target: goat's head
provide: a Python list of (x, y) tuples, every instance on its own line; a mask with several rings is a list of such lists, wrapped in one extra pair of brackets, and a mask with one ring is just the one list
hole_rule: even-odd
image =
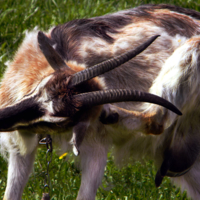
[(11, 131), (13, 130), (27, 128), (33, 125), (35, 126), (44, 124), (52, 126), (52, 124), (56, 126), (58, 125), (66, 127), (64, 128), (75, 126), (81, 122), (87, 122), (99, 115), (101, 111), (101, 105), (108, 103), (127, 101), (138, 101), (154, 103), (165, 107), (180, 115), (182, 113), (173, 105), (167, 101), (157, 96), (146, 93), (122, 89), (104, 90), (100, 83), (95, 77), (115, 68), (128, 61), (147, 48), (158, 36), (153, 36), (137, 48), (119, 56), (84, 70), (80, 71), (71, 69), (54, 49), (50, 44), (48, 37), (41, 32), (38, 32), (38, 39), (39, 47), (50, 65), (55, 71), (54, 73), (44, 78), (33, 91), (23, 97), (20, 101), (13, 105), (0, 109), (0, 131)]

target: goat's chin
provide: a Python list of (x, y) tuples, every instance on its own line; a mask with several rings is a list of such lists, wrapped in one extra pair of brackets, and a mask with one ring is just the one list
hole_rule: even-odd
[(50, 133), (51, 134), (57, 134), (68, 131), (69, 129), (73, 129), (71, 128), (75, 125), (72, 121), (66, 120), (61, 122), (56, 123), (48, 122), (38, 122), (28, 125), (30, 126), (22, 127), (18, 127), (18, 130), (28, 129), (28, 130), (32, 129), (34, 132), (44, 134)]
[(41, 121), (35, 122), (28, 124), (19, 124), (15, 126), (5, 130), (0, 130), (0, 131), (5, 132), (12, 132), (17, 130), (20, 132), (28, 131), (33, 133), (44, 134), (57, 134), (68, 131), (75, 125), (72, 121), (68, 120), (63, 120), (65, 121), (55, 122), (49, 122)]

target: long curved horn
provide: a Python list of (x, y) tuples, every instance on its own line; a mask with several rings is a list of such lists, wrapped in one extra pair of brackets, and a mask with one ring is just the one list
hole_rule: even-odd
[(69, 87), (72, 87), (77, 85), (94, 77), (98, 76), (115, 68), (123, 64), (139, 54), (147, 48), (159, 35), (157, 35), (150, 38), (145, 42), (133, 50), (131, 50), (123, 54), (108, 60), (93, 66), (93, 67), (88, 68), (79, 72), (78, 72), (72, 76), (70, 81), (69, 83)]
[(79, 100), (81, 103), (83, 108), (84, 107), (99, 105), (109, 103), (121, 102), (128, 101), (135, 101), (152, 103), (157, 104), (166, 108), (170, 110), (179, 115), (183, 115), (182, 114), (173, 104), (166, 100), (158, 96), (148, 93), (133, 90), (123, 89), (107, 89), (109, 90), (104, 90), (91, 92), (74, 95), (75, 99)]
[(39, 31), (38, 34), (38, 40), (39, 46), (41, 50), (48, 62), (55, 71), (61, 68), (65, 68), (72, 69), (69, 66), (68, 67), (64, 61), (51, 45), (50, 46), (49, 40), (50, 40), (43, 32)]

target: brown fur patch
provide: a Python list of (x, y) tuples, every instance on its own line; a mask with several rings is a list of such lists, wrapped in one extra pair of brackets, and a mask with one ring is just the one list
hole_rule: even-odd
[(47, 76), (53, 72), (53, 70), (49, 65), (45, 58), (39, 49), (40, 48), (35, 48), (34, 44), (25, 42), (22, 45), (16, 54), (14, 60), (8, 68), (4, 76), (0, 91), (1, 97), (0, 101), (1, 105), (8, 105), (13, 104), (16, 100), (16, 98), (20, 99), (21, 98), (25, 95), (29, 93), (33, 88), (35, 88), (42, 79)]
[(145, 123), (144, 130), (145, 128), (144, 132), (145, 134), (149, 134), (158, 135), (164, 132), (164, 124), (163, 122), (159, 124), (155, 119), (155, 116), (158, 114), (156, 113), (148, 113), (143, 115), (143, 119)]
[[(79, 113), (79, 118), (77, 115), (77, 111), (78, 113), (80, 109), (82, 109), (82, 104), (72, 95), (76, 95), (76, 94), (88, 92), (100, 90), (102, 89), (100, 82), (99, 83), (98, 78), (94, 78), (85, 82), (84, 82), (80, 85), (76, 86), (72, 88), (69, 88), (68, 85), (71, 76), (76, 73), (75, 70), (72, 74), (72, 71), (67, 69), (63, 69), (56, 71), (53, 76), (48, 82), (46, 85), (46, 89), (50, 99), (51, 100), (53, 101), (53, 107), (55, 112), (55, 116), (60, 116), (58, 117), (66, 116), (72, 118), (74, 118), (74, 116), (78, 117), (79, 119), (80, 115)], [(81, 71), (81, 67), (76, 66), (72, 66), (70, 63), (70, 67), (77, 70), (77, 71)], [(85, 118), (88, 118), (87, 115), (91, 114), (91, 112), (85, 112), (88, 114), (84, 114)], [(100, 113), (99, 109), (96, 109), (99, 111), (95, 112), (96, 113)], [(83, 115), (83, 111), (82, 113), (81, 115)]]

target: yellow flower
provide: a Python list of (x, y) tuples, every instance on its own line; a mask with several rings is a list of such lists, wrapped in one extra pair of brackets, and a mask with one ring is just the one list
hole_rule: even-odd
[(67, 152), (63, 154), (58, 158), (61, 159), (62, 159), (67, 156), (68, 153)]

